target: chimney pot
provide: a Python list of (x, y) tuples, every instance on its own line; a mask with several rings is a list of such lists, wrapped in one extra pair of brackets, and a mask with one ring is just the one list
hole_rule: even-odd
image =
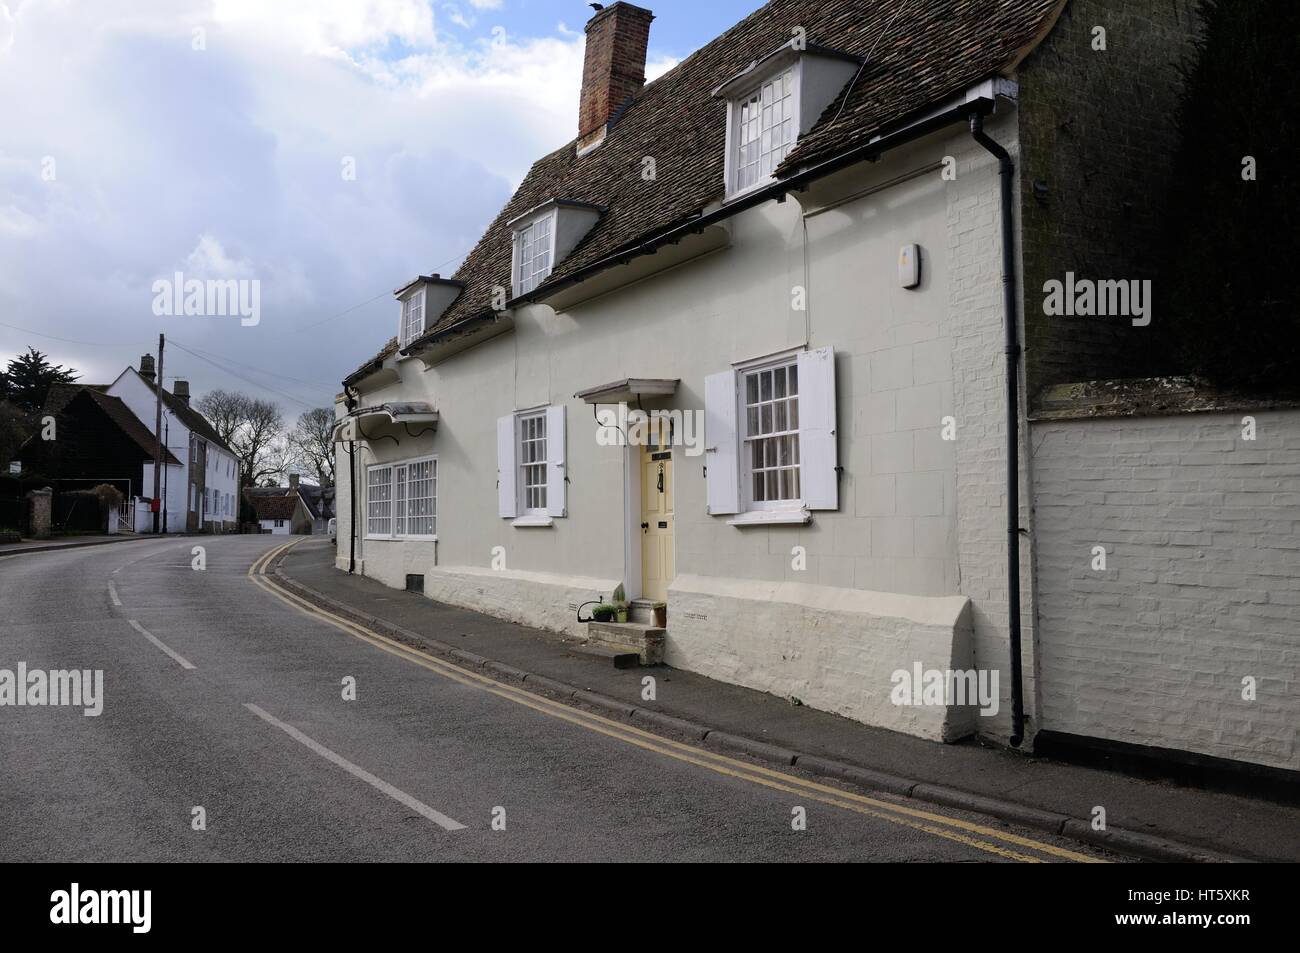
[(586, 25), (586, 47), (580, 105), (578, 151), (582, 152), (595, 147), (603, 141), (610, 120), (644, 85), (649, 32), (654, 16), (652, 11), (619, 1), (596, 12)]

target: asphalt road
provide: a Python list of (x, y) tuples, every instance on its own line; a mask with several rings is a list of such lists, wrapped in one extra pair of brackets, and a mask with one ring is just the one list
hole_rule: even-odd
[[(79, 707), (0, 707), (0, 861), (1063, 861), (1103, 857), (1090, 847), (961, 812), (908, 806), (888, 797), (809, 787), (806, 781), (623, 729), (599, 719), (364, 640), (269, 593), (249, 575), (250, 565), (285, 539), (262, 536), (163, 540), (0, 558), (0, 670), (100, 669), (104, 680), (102, 715), (87, 718)], [(206, 548), (206, 570), (192, 568), (193, 546)], [(343, 699), (345, 678), (356, 679), (356, 700)], [(796, 807), (806, 811), (806, 830), (793, 830)], [(202, 808), (207, 829), (194, 830), (195, 808)]]

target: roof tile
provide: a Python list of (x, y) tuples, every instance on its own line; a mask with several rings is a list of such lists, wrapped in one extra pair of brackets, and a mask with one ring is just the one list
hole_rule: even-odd
[[(773, 0), (651, 83), (621, 114), (600, 149), (578, 158), (574, 141), (538, 160), (454, 276), (466, 289), (427, 334), (490, 310), (495, 286), (510, 287), (512, 238), (509, 221), (550, 199), (562, 198), (605, 206), (608, 211), (549, 277), (556, 280), (683, 222), (724, 197), (726, 104), (713, 98), (710, 92), (755, 61), (790, 41), (797, 26), (805, 30), (808, 43), (869, 58), (862, 71), (799, 142), (778, 173), (783, 176), (846, 151), (924, 108), (983, 80), (1009, 71), (1048, 30), (1066, 0), (907, 0), (901, 6), (899, 0)], [(398, 349), (395, 339), (348, 379), (357, 380)], [(650, 182), (641, 176), (645, 156), (655, 159), (656, 177)]]

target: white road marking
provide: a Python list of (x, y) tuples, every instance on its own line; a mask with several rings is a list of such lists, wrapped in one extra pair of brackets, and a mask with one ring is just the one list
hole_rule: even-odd
[(120, 599), (114, 583), (109, 580), (108, 587), (108, 591), (112, 602), (114, 606), (119, 607), (123, 605)]
[[(112, 570), (112, 574), (118, 574), (124, 569), (137, 563), (169, 551), (171, 547), (165, 545), (150, 551), (144, 555), (126, 562)], [(174, 541), (157, 540), (152, 542), (164, 543)]]
[(385, 794), (448, 831), (464, 830), (465, 826), (419, 801), (325, 747), (292, 726), (277, 719), (256, 705), (246, 702), (243, 706), (268, 723), (278, 728), (313, 751)]
[(152, 634), (142, 627), (137, 620), (128, 620), (130, 625), (158, 648), (187, 670), (192, 670), (196, 667), (158, 639)]

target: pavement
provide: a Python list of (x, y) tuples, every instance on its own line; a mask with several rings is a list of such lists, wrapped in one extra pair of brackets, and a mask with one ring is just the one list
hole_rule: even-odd
[[(794, 861), (1085, 862), (1126, 860), (1123, 855), (1042, 830), (849, 783), (813, 781), (800, 769), (684, 741), (591, 710), (578, 698), (563, 704), (484, 665), (452, 664), (332, 617), (273, 587), (261, 570), (285, 540), (268, 536), (224, 536), (59, 549), (0, 562), (0, 829), (0, 861)], [(283, 566), (328, 589), (487, 653), (515, 648), (518, 661), (610, 691), (605, 669), (519, 630), (341, 575), (331, 568), (328, 542), (311, 539), (293, 550)], [(2, 690), (22, 665), (31, 671), (102, 672), (102, 712), (86, 715), (85, 705), (11, 704)], [(701, 717), (742, 716), (751, 701), (710, 688), (713, 708), (701, 711), (703, 683), (671, 670), (655, 670), (665, 708)], [(774, 743), (790, 743), (813, 711), (775, 712), (766, 732)], [(827, 750), (865, 736), (858, 732), (826, 737)]]
[[(1239, 859), (1300, 862), (1300, 808), (1255, 798), (1136, 778), (1117, 772), (1036, 758), (975, 742), (947, 746), (867, 726), (833, 715), (793, 705), (779, 698), (666, 667), (617, 670), (607, 661), (580, 653), (577, 644), (557, 635), (442, 604), (334, 569), (334, 548), (325, 540), (305, 540), (286, 552), (274, 572), (305, 596), (314, 591), (357, 619), (371, 620), (381, 631), (440, 654), (454, 652), (459, 660), (501, 678), (692, 743), (779, 765), (803, 776), (834, 779), (867, 790), (901, 796), (921, 806), (950, 805), (1150, 858), (1175, 861)], [(648, 675), (655, 677), (655, 700), (644, 699), (642, 681)], [(1106, 830), (1092, 830), (1096, 807), (1105, 809)]]
[(17, 543), (0, 544), (0, 556), (47, 552), (64, 549), (147, 540), (155, 537), (129, 534), (113, 535), (81, 535), (69, 537), (56, 537), (44, 540), (24, 539)]

